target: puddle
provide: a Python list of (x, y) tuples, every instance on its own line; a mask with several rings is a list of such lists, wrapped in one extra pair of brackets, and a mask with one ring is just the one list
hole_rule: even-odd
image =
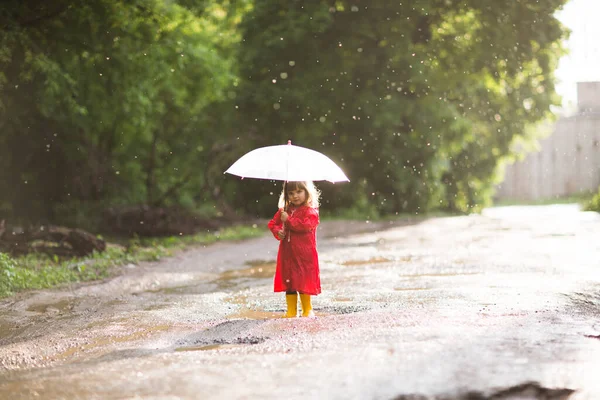
[(332, 301), (339, 302), (348, 302), (353, 301), (353, 299), (348, 297), (336, 297), (332, 299)]
[[(286, 311), (282, 308), (277, 308), (279, 309), (269, 311), (258, 307), (254, 308), (248, 307), (247, 296), (238, 295), (236, 296), (232, 296), (227, 299), (227, 303), (239, 305), (241, 306), (238, 311), (227, 316), (228, 321), (229, 320), (243, 319), (252, 320), (281, 319)], [(326, 316), (327, 314), (318, 312), (314, 310), (316, 316)], [(298, 310), (298, 316), (302, 315), (300, 307)], [(352, 301), (352, 299), (348, 298), (342, 301)]]
[(251, 265), (249, 268), (237, 270), (231, 270), (223, 272), (218, 280), (229, 280), (243, 278), (253, 278), (262, 279), (271, 278), (274, 276), (276, 268), (276, 262), (264, 262), (247, 262)]
[(357, 266), (381, 263), (391, 262), (394, 261), (383, 257), (375, 257), (367, 260), (352, 260), (341, 263), (341, 265), (348, 266)]
[(238, 284), (237, 280), (252, 279), (272, 279), (275, 274), (276, 267), (276, 263), (272, 261), (271, 262), (261, 261), (252, 261), (245, 264), (252, 265), (248, 268), (236, 270), (230, 270), (222, 272), (220, 275), (213, 283), (217, 284), (220, 289), (225, 289), (234, 287)]
[(78, 346), (70, 348), (58, 354), (51, 356), (45, 358), (54, 361), (65, 360), (78, 353), (89, 353), (90, 351), (97, 350), (104, 348), (108, 351), (111, 344), (130, 342), (146, 338), (152, 335), (153, 333), (166, 331), (173, 328), (169, 325), (159, 325), (140, 330), (125, 336), (105, 337), (96, 338), (92, 342)]
[(227, 319), (251, 319), (255, 320), (270, 319), (277, 319), (282, 317), (284, 311), (277, 311), (279, 312), (260, 310), (247, 309), (243, 309), (235, 313), (228, 316), (227, 315)]
[(458, 272), (454, 273), (432, 273), (416, 274), (400, 275), (401, 277), (410, 278), (431, 277), (446, 277), (461, 276), (478, 275), (481, 273), (479, 272)]
[(28, 307), (27, 310), (28, 311), (40, 313), (60, 313), (73, 310), (76, 304), (76, 301), (69, 299), (65, 299), (54, 303), (46, 304), (35, 304)]
[(214, 344), (210, 345), (200, 346), (188, 347), (184, 347), (176, 348), (175, 350), (176, 352), (197, 351), (206, 351), (224, 349), (230, 348), (234, 348), (244, 346), (243, 344)]
[(191, 283), (182, 286), (178, 286), (164, 287), (145, 291), (151, 293), (155, 293), (167, 295), (189, 295), (204, 294), (213, 292), (218, 288), (214, 283), (202, 281), (202, 282)]
[(238, 295), (227, 298), (228, 303), (232, 304), (241, 305), (240, 309), (236, 312), (227, 316), (227, 319), (250, 319), (254, 320), (275, 319), (279, 318), (283, 315), (284, 311), (283, 310), (269, 311), (263, 309), (257, 308), (252, 308), (247, 306), (248, 302), (247, 297), (248, 296)]
[(142, 309), (145, 311), (152, 311), (163, 310), (173, 306), (173, 304), (171, 303), (157, 303), (146, 306)]

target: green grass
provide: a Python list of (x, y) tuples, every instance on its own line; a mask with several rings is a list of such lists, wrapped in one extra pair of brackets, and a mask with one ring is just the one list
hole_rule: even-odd
[(6, 297), (24, 290), (50, 288), (72, 283), (97, 280), (106, 278), (118, 272), (118, 267), (126, 264), (147, 261), (157, 261), (164, 257), (168, 257), (180, 250), (200, 245), (205, 245), (220, 241), (240, 240), (263, 235), (266, 231), (254, 225), (252, 226), (240, 226), (225, 228), (219, 231), (186, 236), (179, 236), (160, 238), (135, 238), (127, 241), (121, 245), (109, 244), (104, 252), (93, 254), (87, 257), (66, 259), (39, 253), (35, 253), (13, 258), (6, 254), (0, 252), (0, 297)]
[(507, 199), (498, 201), (494, 203), (494, 206), (503, 206), (526, 205), (540, 205), (563, 204), (570, 204), (577, 203), (583, 205), (589, 203), (593, 196), (593, 192), (583, 192), (575, 194), (568, 196), (557, 196), (535, 200), (515, 200)]

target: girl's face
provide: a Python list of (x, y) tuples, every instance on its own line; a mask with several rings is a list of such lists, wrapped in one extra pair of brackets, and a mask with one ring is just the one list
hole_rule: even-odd
[(288, 190), (287, 193), (288, 200), (291, 204), (295, 206), (299, 206), (303, 205), (306, 201), (307, 198), (307, 194), (305, 190), (300, 188), (296, 188), (294, 189)]

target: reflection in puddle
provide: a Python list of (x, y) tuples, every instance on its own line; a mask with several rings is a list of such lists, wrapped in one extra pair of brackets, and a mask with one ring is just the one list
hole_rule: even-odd
[(28, 307), (26, 311), (30, 311), (40, 313), (44, 313), (51, 312), (58, 313), (73, 310), (76, 304), (75, 300), (69, 299), (65, 299), (54, 303), (46, 304), (35, 304)]
[(237, 270), (229, 270), (224, 272), (214, 281), (221, 289), (234, 287), (238, 284), (237, 280), (254, 279), (268, 279), (274, 277), (276, 266), (276, 262), (254, 261), (246, 263), (252, 266), (251, 267)]
[(268, 319), (277, 319), (282, 317), (284, 313), (281, 311), (277, 312), (253, 309), (245, 308), (236, 313), (232, 314), (227, 317), (229, 319), (253, 319), (257, 320)]
[[(249, 306), (247, 296), (241, 295), (235, 295), (237, 296), (232, 296), (227, 299), (227, 303), (238, 305), (240, 306), (236, 312), (227, 316), (227, 319), (231, 320), (238, 319), (263, 320), (270, 319), (284, 319), (285, 310), (281, 308), (270, 310), (266, 310), (262, 308)], [(314, 310), (316, 317), (329, 315), (315, 310)], [(298, 318), (300, 318), (301, 311), (299, 306), (298, 313)], [(351, 298), (345, 301), (352, 301)], [(309, 318), (301, 318), (304, 320)]]
[(228, 280), (242, 278), (254, 278), (261, 279), (270, 278), (274, 276), (276, 267), (276, 262), (266, 262), (262, 261), (260, 262), (248, 262), (252, 266), (245, 269), (235, 270), (231, 270), (223, 272), (218, 280)]
[(248, 307), (248, 303), (247, 296), (238, 295), (236, 296), (232, 296), (227, 299), (228, 303), (233, 304), (239, 305), (240, 307), (238, 311), (232, 314), (231, 314), (226, 318), (231, 319), (251, 319), (256, 320), (269, 319), (273, 319), (280, 318), (283, 314), (283, 310), (273, 311), (267, 311), (263, 309), (257, 308), (252, 308)]
[(165, 332), (173, 327), (169, 325), (158, 325), (137, 331), (128, 335), (111, 337), (100, 337), (95, 339), (91, 342), (83, 345), (70, 348), (63, 352), (49, 357), (47, 357), (53, 361), (67, 359), (76, 354), (81, 353), (88, 353), (95, 350), (102, 352), (103, 349), (107, 351), (112, 350), (108, 347), (113, 344), (127, 342), (131, 342), (146, 338), (157, 332)]

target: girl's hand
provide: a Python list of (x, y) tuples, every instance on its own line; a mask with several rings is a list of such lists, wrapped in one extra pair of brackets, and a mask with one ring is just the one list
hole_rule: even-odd
[(288, 214), (284, 211), (282, 211), (280, 215), (281, 220), (282, 222), (286, 222), (288, 218)]
[(285, 238), (285, 234), (284, 230), (280, 230), (282, 231), (278, 231), (277, 236), (278, 234), (279, 239), (283, 240)]

